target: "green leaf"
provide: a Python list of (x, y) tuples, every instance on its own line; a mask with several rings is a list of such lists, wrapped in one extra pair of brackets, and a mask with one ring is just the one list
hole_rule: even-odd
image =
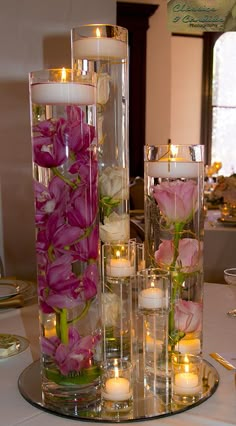
[(45, 374), (48, 380), (50, 380), (58, 384), (59, 385), (79, 385), (90, 384), (100, 376), (101, 372), (100, 368), (96, 366), (87, 369), (81, 370), (81, 372), (80, 373), (76, 373), (66, 376), (65, 376), (61, 374), (55, 369), (47, 369), (45, 370)]

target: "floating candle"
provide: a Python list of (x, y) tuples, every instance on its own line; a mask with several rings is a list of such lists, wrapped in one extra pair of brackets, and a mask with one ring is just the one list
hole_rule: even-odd
[(87, 37), (89, 38), (84, 38), (73, 42), (73, 54), (75, 58), (84, 59), (110, 59), (114, 58), (119, 59), (123, 59), (127, 58), (127, 43), (112, 38), (94, 37)]
[(135, 274), (135, 267), (131, 265), (131, 263), (128, 259), (120, 258), (115, 258), (110, 260), (110, 262), (107, 266), (106, 271), (108, 276), (115, 277), (127, 277)]
[(105, 399), (109, 399), (113, 401), (123, 401), (128, 399), (133, 395), (130, 391), (130, 383), (128, 379), (121, 377), (115, 377), (107, 380), (105, 386), (105, 391), (103, 392), (103, 396)]
[(176, 344), (175, 349), (177, 351), (183, 354), (185, 354), (187, 353), (195, 355), (200, 354), (201, 350), (201, 346), (200, 339), (196, 338), (194, 339), (182, 339)]
[(96, 94), (94, 86), (87, 84), (82, 84), (74, 82), (66, 82), (62, 82), (42, 83), (36, 83), (31, 86), (31, 95), (32, 103), (37, 104), (51, 105), (56, 104), (68, 104), (87, 105), (91, 105), (96, 103)]
[(171, 158), (170, 160), (166, 159), (164, 160), (160, 159), (159, 161), (149, 162), (147, 165), (147, 172), (148, 176), (154, 177), (165, 178), (194, 178), (199, 177), (202, 163), (187, 161), (183, 159), (179, 158)]
[(163, 290), (159, 288), (154, 287), (150, 287), (141, 291), (138, 297), (138, 300), (139, 308), (144, 309), (156, 309), (161, 308), (163, 307), (164, 297)]
[(199, 393), (201, 391), (201, 387), (199, 384), (199, 378), (197, 374), (190, 372), (181, 372), (183, 373), (178, 373), (175, 375), (174, 382), (174, 386), (173, 388), (175, 393), (181, 395), (191, 395)]

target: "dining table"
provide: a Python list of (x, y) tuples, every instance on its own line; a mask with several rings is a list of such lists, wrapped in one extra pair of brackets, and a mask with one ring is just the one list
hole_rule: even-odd
[[(219, 381), (213, 394), (203, 402), (183, 412), (165, 417), (142, 420), (138, 422), (141, 426), (148, 423), (158, 425), (194, 426), (198, 425), (205, 426), (227, 426), (236, 424), (236, 401), (235, 370), (228, 370), (209, 354), (215, 353), (236, 358), (236, 318), (232, 318), (227, 315), (227, 311), (236, 305), (236, 298), (230, 286), (226, 284), (204, 283), (203, 338), (203, 358), (216, 369)], [(18, 379), (31, 364), (39, 359), (39, 328), (37, 299), (18, 309), (0, 309), (0, 333), (8, 333), (17, 335), (27, 339), (29, 343), (28, 348), (14, 356), (0, 359), (1, 390), (0, 405), (0, 426), (37, 426), (48, 425), (52, 426), (81, 425), (86, 422), (78, 418), (61, 417), (52, 412), (48, 412), (29, 402), (23, 397), (18, 387)], [(98, 421), (102, 425), (108, 422)], [(94, 421), (88, 421), (93, 425)]]
[(221, 217), (221, 213), (219, 209), (214, 209), (212, 210), (208, 210), (204, 224), (204, 280), (209, 282), (222, 283), (224, 279), (224, 269), (236, 267), (236, 219), (231, 221), (222, 221)]

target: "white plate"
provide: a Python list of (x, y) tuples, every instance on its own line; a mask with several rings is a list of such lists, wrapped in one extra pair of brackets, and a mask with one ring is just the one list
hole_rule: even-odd
[(6, 299), (12, 297), (16, 295), (22, 295), (24, 299), (24, 303), (25, 302), (31, 299), (37, 295), (37, 288), (36, 283), (29, 281), (16, 280), (6, 279), (2, 278), (1, 280), (0, 278), (0, 300)]
[(19, 292), (19, 288), (18, 286), (14, 284), (0, 283), (0, 300), (10, 298), (18, 294)]
[(18, 354), (26, 350), (29, 345), (29, 341), (25, 338), (21, 336), (9, 334), (2, 334), (1, 332), (0, 337), (0, 347), (5, 348), (11, 345), (13, 349), (7, 353), (6, 353), (2, 355), (0, 353), (0, 359), (4, 359)]

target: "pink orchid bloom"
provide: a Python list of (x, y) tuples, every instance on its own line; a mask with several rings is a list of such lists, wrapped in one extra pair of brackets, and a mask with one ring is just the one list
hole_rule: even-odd
[(82, 228), (82, 229), (90, 227), (93, 224), (97, 214), (98, 206), (98, 196), (97, 191), (93, 190), (85, 185), (80, 185), (73, 193), (71, 197), (70, 204), (67, 212), (68, 222), (71, 226), (78, 227)]
[(62, 256), (52, 263), (48, 264), (44, 275), (38, 275), (38, 289), (40, 304), (43, 311), (49, 310), (56, 307), (60, 309), (65, 308), (72, 308), (83, 302), (78, 290), (81, 284), (81, 280), (72, 272), (72, 258), (70, 254)]
[(77, 154), (80, 156), (82, 152), (86, 152), (94, 138), (95, 134), (95, 130), (94, 126), (90, 126), (84, 122), (84, 113), (80, 107), (74, 106), (66, 106), (67, 120), (65, 129), (65, 133), (68, 141), (68, 145), (71, 152), (75, 154), (77, 160)]
[(41, 342), (42, 350), (44, 354), (54, 358), (55, 362), (58, 366), (60, 370), (61, 374), (66, 376), (71, 372), (80, 372), (82, 369), (90, 367), (92, 358), (93, 360), (94, 350), (96, 346), (100, 340), (100, 336), (91, 336), (81, 337), (76, 329), (70, 326), (68, 337), (69, 337), (69, 341), (68, 345), (63, 345), (57, 337), (52, 337), (48, 339), (43, 337), (41, 338)]
[(75, 253), (73, 252), (75, 258), (84, 262), (93, 259), (97, 259), (98, 248), (99, 242), (99, 230), (98, 225), (96, 225), (88, 236), (79, 240), (78, 243), (76, 243), (74, 247), (75, 251)]
[(189, 301), (181, 300), (181, 299), (176, 302), (175, 308), (175, 324), (178, 330), (188, 333), (196, 332), (201, 331), (202, 327), (202, 303), (200, 303)]
[(93, 156), (93, 152), (87, 152), (80, 155), (78, 160), (77, 160), (70, 166), (69, 171), (72, 174), (78, 174), (80, 179), (81, 184), (86, 184), (87, 186), (87, 182), (90, 182), (93, 186), (96, 184), (98, 172), (98, 165), (97, 160), (95, 160)]
[(192, 180), (184, 182), (179, 180), (172, 182), (161, 182), (160, 184), (153, 187), (153, 195), (160, 208), (161, 211), (166, 218), (170, 222), (176, 222), (183, 223), (189, 221), (192, 217), (197, 208), (197, 184)]
[(33, 154), (34, 162), (39, 165), (45, 167), (55, 167), (60, 165), (64, 163), (67, 157), (67, 143), (64, 134), (64, 129), (66, 124), (65, 119), (61, 118), (55, 122), (52, 120), (47, 120), (36, 125), (33, 129), (34, 134), (33, 141)]
[(159, 245), (159, 249), (155, 253), (155, 259), (158, 265), (163, 268), (168, 269), (172, 266), (184, 272), (189, 273), (198, 270), (200, 265), (201, 257), (201, 252), (198, 240), (189, 238), (184, 238), (179, 240), (178, 251), (178, 255), (174, 265), (173, 266), (175, 251), (174, 242), (171, 240), (165, 240)]
[(83, 112), (78, 106), (68, 106), (66, 110), (67, 116), (67, 120), (61, 118), (56, 121), (50, 119), (40, 123), (33, 127), (34, 136), (33, 137), (33, 155), (35, 163), (43, 167), (57, 167), (63, 164), (68, 159), (68, 147), (72, 153), (74, 153), (76, 161), (81, 151), (86, 151), (89, 147), (95, 136), (95, 128), (83, 122)]
[(63, 217), (60, 217), (57, 213), (53, 213), (49, 218), (45, 225), (44, 229), (38, 231), (36, 245), (37, 251), (46, 251), (50, 250), (54, 256), (59, 256), (66, 253), (69, 247), (74, 245), (79, 239), (83, 235), (84, 231), (76, 226), (72, 226), (64, 222)]
[(93, 298), (97, 293), (97, 283), (99, 279), (99, 275), (97, 266), (94, 262), (94, 264), (91, 264), (87, 267), (83, 276), (83, 287), (82, 285), (83, 291), (83, 296), (85, 300), (89, 300)]
[(56, 211), (60, 214), (64, 213), (63, 212), (63, 206), (68, 202), (69, 196), (69, 187), (58, 176), (53, 177), (48, 186), (48, 188), (42, 184), (36, 181), (34, 182), (35, 204), (35, 219), (37, 225), (42, 225), (51, 213)]
[(51, 312), (51, 309), (56, 307), (60, 309), (65, 308), (73, 308), (95, 297), (97, 293), (97, 283), (99, 278), (98, 269), (96, 264), (91, 264), (86, 268), (82, 277), (77, 277), (72, 271), (72, 258), (71, 254), (67, 254), (62, 256), (52, 263), (48, 263), (45, 275), (38, 275), (38, 290), (41, 309), (45, 312)]

